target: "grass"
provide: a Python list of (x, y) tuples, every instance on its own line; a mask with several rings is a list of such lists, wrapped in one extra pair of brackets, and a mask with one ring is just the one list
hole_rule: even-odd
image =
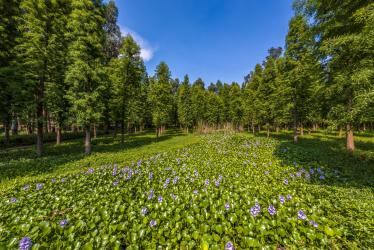
[[(0, 240), (0, 247), (15, 248), (22, 237), (29, 236), (35, 244), (35, 248), (78, 248), (91, 249), (101, 248), (154, 249), (159, 246), (186, 249), (202, 248), (221, 249), (230, 241), (238, 249), (257, 248), (263, 246), (270, 248), (353, 249), (374, 249), (373, 228), (374, 224), (374, 133), (363, 133), (356, 135), (357, 150), (353, 153), (345, 152), (343, 139), (332, 133), (315, 133), (303, 136), (298, 144), (292, 143), (292, 136), (287, 133), (274, 134), (269, 138), (262, 134), (255, 137), (247, 133), (230, 135), (219, 134), (204, 136), (182, 134), (177, 131), (170, 131), (156, 142), (153, 134), (144, 133), (127, 137), (125, 146), (110, 137), (104, 137), (94, 140), (95, 153), (84, 158), (82, 140), (66, 142), (59, 146), (47, 145), (45, 158), (36, 158), (32, 148), (6, 150), (0, 153), (1, 189), (3, 193), (0, 203)], [(259, 203), (262, 211), (254, 217), (251, 211)], [(271, 204), (277, 210), (275, 215), (267, 211)], [(69, 222), (66, 227), (61, 227), (59, 223), (65, 219)], [(293, 197), (283, 202), (280, 195)], [(41, 190), (36, 188), (37, 181), (43, 184)], [(22, 189), (23, 184), (31, 184), (27, 190)], [(66, 182), (60, 182), (61, 177), (66, 177)], [(301, 210), (307, 218), (299, 215)], [(163, 197), (162, 202), (158, 201), (157, 197)], [(11, 202), (12, 197), (16, 198), (16, 202)]]
[(136, 134), (125, 137), (126, 144), (122, 145), (119, 137), (115, 139), (111, 136), (103, 136), (93, 140), (93, 152), (90, 156), (86, 157), (83, 152), (83, 139), (71, 140), (58, 145), (51, 143), (45, 145), (45, 157), (37, 158), (35, 152), (35, 147), (31, 147), (13, 148), (0, 151), (0, 192), (3, 192), (18, 185), (22, 185), (29, 182), (33, 182), (47, 178), (62, 175), (79, 172), (83, 169), (116, 163), (129, 163), (143, 157), (166, 151), (177, 149), (198, 142), (200, 138), (194, 134), (187, 135), (175, 130), (171, 130), (157, 140), (155, 134), (150, 132)]

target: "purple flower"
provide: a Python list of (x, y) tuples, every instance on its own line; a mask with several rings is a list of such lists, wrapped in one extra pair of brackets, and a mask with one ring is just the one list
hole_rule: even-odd
[(32, 245), (32, 242), (30, 238), (28, 237), (23, 237), (19, 242), (19, 249), (22, 250), (27, 250), (31, 249)]
[(61, 227), (63, 227), (67, 225), (68, 223), (67, 219), (64, 219), (59, 222), (59, 223)]
[(89, 174), (93, 173), (94, 171), (94, 169), (93, 168), (89, 168), (87, 172)]
[(197, 178), (198, 176), (199, 175), (197, 170), (195, 168), (194, 173)]
[(310, 175), (307, 171), (305, 174), (305, 178), (306, 180), (310, 180)]
[(228, 203), (225, 204), (225, 209), (228, 210), (230, 209), (230, 204)]
[(311, 220), (309, 222), (313, 227), (317, 228), (318, 226), (318, 225), (315, 221)]
[(163, 187), (165, 190), (168, 186), (168, 184), (166, 183), (164, 183)]
[(39, 190), (43, 188), (43, 184), (42, 183), (38, 183), (37, 185), (36, 183), (36, 189)]
[(150, 227), (153, 227), (157, 225), (157, 222), (155, 220), (151, 220), (150, 223)]
[(220, 183), (217, 179), (215, 182), (215, 186), (218, 187), (219, 187)]
[(218, 177), (221, 182), (223, 178), (222, 175), (218, 175), (220, 176)]
[(230, 242), (227, 242), (225, 246), (225, 250), (234, 250), (234, 246), (233, 246), (232, 242), (228, 241)]
[(287, 200), (291, 200), (292, 199), (292, 195), (288, 194), (287, 196)]
[(179, 166), (180, 162), (180, 159), (178, 157), (176, 160)]
[(165, 183), (168, 184), (170, 183), (170, 178), (167, 178)]
[(288, 183), (288, 179), (286, 179), (282, 182), (286, 185), (288, 185), (289, 181)]
[(113, 186), (117, 186), (119, 183), (119, 181), (117, 180), (113, 182)]
[(173, 183), (174, 185), (177, 184), (177, 183), (179, 179), (179, 177), (177, 176), (173, 179)]
[(281, 195), (280, 194), (279, 199), (280, 203), (283, 204), (285, 203), (285, 197)]
[(324, 174), (323, 176), (322, 174), (319, 178), (320, 180), (324, 180), (325, 178)]
[(267, 175), (269, 174), (269, 171), (264, 171), (264, 174)]
[(158, 201), (160, 204), (163, 200), (163, 197), (161, 196), (162, 195), (158, 196)]
[(66, 180), (66, 178), (62, 178), (61, 181), (61, 182), (65, 182)]
[(314, 168), (310, 168), (309, 172), (311, 173), (309, 174), (314, 174), (315, 170), (314, 172)]
[(299, 177), (303, 174), (301, 173), (300, 171), (296, 173), (296, 176)]
[(17, 202), (17, 198), (13, 197), (10, 199), (11, 204), (12, 203), (13, 203)]
[(276, 214), (276, 210), (274, 206), (273, 205), (269, 205), (268, 210), (269, 214), (271, 215), (275, 215)]
[(28, 189), (29, 191), (30, 186), (31, 185), (27, 184), (23, 186), (23, 190), (27, 191)]
[(308, 218), (306, 217), (305, 213), (301, 210), (299, 210), (297, 214), (298, 215), (298, 219), (304, 220)]
[(209, 185), (210, 181), (209, 183), (209, 179), (206, 179), (205, 181), (205, 185)]
[(255, 217), (260, 213), (261, 209), (260, 205), (257, 203), (256, 202), (255, 206), (251, 207), (250, 212), (253, 217)]
[(151, 189), (148, 197), (148, 200), (152, 199), (154, 195), (154, 191), (152, 190)]
[(51, 182), (53, 183), (57, 182), (56, 179), (52, 179)]
[(295, 175), (291, 173), (290, 176), (293, 180), (295, 177)]
[(139, 160), (137, 163), (138, 168), (140, 165), (141, 167), (142, 161), (142, 160)]
[(192, 182), (194, 182), (194, 178), (191, 177), (190, 180)]
[(116, 176), (117, 174), (117, 167), (115, 167), (112, 172), (112, 176)]
[(152, 180), (153, 178), (153, 172), (150, 172), (149, 175), (149, 179)]
[(173, 194), (171, 194), (171, 196), (175, 201), (177, 198), (177, 196)]
[(322, 171), (320, 167), (318, 167), (317, 170), (318, 173), (322, 174)]
[(195, 190), (192, 192), (196, 195), (199, 193), (197, 192), (199, 191)]
[(144, 217), (148, 212), (148, 208), (145, 207), (141, 209), (141, 213)]

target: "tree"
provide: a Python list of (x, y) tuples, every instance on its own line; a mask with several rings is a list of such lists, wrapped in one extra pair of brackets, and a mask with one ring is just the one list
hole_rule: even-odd
[(237, 130), (241, 124), (243, 117), (243, 112), (242, 95), (240, 85), (234, 82), (231, 85), (229, 96), (230, 96), (229, 108), (229, 112), (231, 119), (230, 123), (231, 121)]
[(191, 88), (188, 75), (185, 75), (182, 83), (178, 89), (177, 98), (177, 105), (178, 117), (179, 123), (185, 128), (188, 134), (188, 132), (193, 123), (191, 112)]
[(190, 111), (192, 115), (193, 122), (195, 126), (201, 125), (204, 123), (207, 110), (206, 104), (205, 93), (205, 89), (203, 80), (199, 77), (193, 84), (191, 88), (191, 109)]
[(332, 108), (330, 112), (340, 114), (337, 122), (344, 123), (346, 130), (346, 147), (350, 152), (355, 150), (353, 131), (356, 121), (367, 107), (372, 104), (374, 89), (374, 41), (373, 37), (374, 31), (374, 2), (365, 0), (330, 1), (324, 0), (309, 0), (307, 1), (297, 1), (295, 4), (302, 13), (309, 15), (311, 21), (316, 32), (315, 35), (319, 38), (318, 45), (319, 51), (326, 70), (326, 83), (327, 91), (330, 95)]
[(104, 23), (103, 12), (103, 8), (101, 1), (79, 0), (72, 0), (72, 11), (69, 17), (67, 26), (69, 31), (68, 36), (70, 42), (68, 55), (69, 57), (69, 63), (65, 80), (70, 86), (70, 88), (67, 94), (71, 104), (71, 110), (75, 115), (78, 123), (84, 127), (85, 133), (85, 154), (91, 154), (91, 125), (95, 122), (99, 120), (102, 110), (102, 104), (99, 102), (102, 89), (103, 61), (103, 55), (104, 33), (102, 27)]
[(19, 78), (17, 82), (17, 72), (19, 71), (15, 63), (16, 55), (14, 48), (17, 44), (17, 38), (20, 36), (17, 28), (17, 19), (20, 15), (19, 11), (20, 11), (19, 7), (20, 1), (16, 0), (11, 0), (6, 2), (2, 1), (0, 3), (0, 79), (0, 118), (4, 125), (4, 143), (8, 145), (10, 138), (9, 130), (10, 130), (11, 111), (16, 97), (16, 93), (21, 91)]
[(145, 69), (143, 61), (140, 56), (140, 47), (134, 40), (131, 35), (127, 35), (123, 40), (119, 58), (113, 60), (111, 66), (112, 70), (111, 75), (111, 81), (113, 84), (113, 95), (111, 101), (111, 108), (115, 110), (115, 120), (121, 124), (121, 142), (124, 143), (125, 128), (126, 120), (129, 122), (139, 120), (138, 114), (140, 107), (138, 101), (140, 97), (141, 85), (142, 80), (144, 80)]
[(51, 61), (51, 56), (56, 50), (60, 42), (56, 38), (53, 28), (54, 12), (57, 11), (58, 1), (27, 0), (21, 1), (22, 16), (19, 25), (19, 30), (21, 34), (17, 48), (18, 60), (22, 66), (22, 72), (24, 75), (24, 88), (29, 88), (34, 97), (33, 105), (35, 109), (37, 130), (37, 155), (41, 156), (43, 152), (43, 129), (44, 119), (43, 114), (46, 108), (45, 101), (45, 86), (48, 79), (48, 71)]
[(161, 62), (157, 67), (155, 76), (151, 79), (148, 94), (148, 100), (151, 105), (152, 113), (152, 117), (153, 123), (156, 127), (156, 133), (157, 139), (163, 131), (166, 124), (170, 121), (170, 117), (172, 110), (172, 104), (173, 100), (171, 80), (171, 74), (168, 66), (165, 62)]

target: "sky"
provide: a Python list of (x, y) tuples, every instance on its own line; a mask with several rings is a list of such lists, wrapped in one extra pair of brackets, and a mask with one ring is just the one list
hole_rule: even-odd
[(267, 54), (270, 47), (284, 46), (289, 21), (293, 14), (291, 6), (293, 0), (116, 0), (116, 4), (119, 10), (119, 24), (123, 34), (131, 33), (142, 49), (141, 54), (145, 62), (149, 75), (153, 75), (157, 65), (163, 60), (169, 65), (173, 79), (177, 77), (182, 80), (184, 75), (188, 74), (192, 82), (201, 76), (207, 87), (212, 82), (219, 80), (229, 83), (234, 82), (242, 83), (244, 76), (254, 69), (255, 63), (262, 63)]

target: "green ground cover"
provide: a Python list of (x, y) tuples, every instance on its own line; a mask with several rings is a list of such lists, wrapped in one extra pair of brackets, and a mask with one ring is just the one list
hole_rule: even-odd
[[(35, 160), (31, 149), (6, 151), (3, 155), (11, 162), (6, 164), (3, 156), (1, 168), (3, 193), (0, 199), (0, 244), (5, 248), (17, 248), (22, 237), (29, 237), (35, 249), (113, 249), (154, 249), (160, 247), (164, 249), (221, 249), (225, 248), (246, 249), (253, 247), (265, 247), (271, 249), (284, 246), (289, 249), (310, 248), (340, 249), (345, 248), (373, 248), (374, 208), (374, 142), (371, 134), (357, 135), (357, 153), (345, 153), (343, 140), (334, 135), (320, 134), (305, 135), (298, 145), (294, 145), (287, 134), (279, 134), (269, 138), (244, 134), (196, 136), (187, 136), (174, 132), (155, 142), (152, 135), (144, 134), (127, 138), (128, 146), (125, 150), (116, 142), (112, 143), (110, 138), (102, 138), (95, 141), (97, 153), (84, 159), (78, 140), (58, 147), (51, 146), (47, 147), (48, 156)], [(11, 166), (13, 171), (5, 170)]]

